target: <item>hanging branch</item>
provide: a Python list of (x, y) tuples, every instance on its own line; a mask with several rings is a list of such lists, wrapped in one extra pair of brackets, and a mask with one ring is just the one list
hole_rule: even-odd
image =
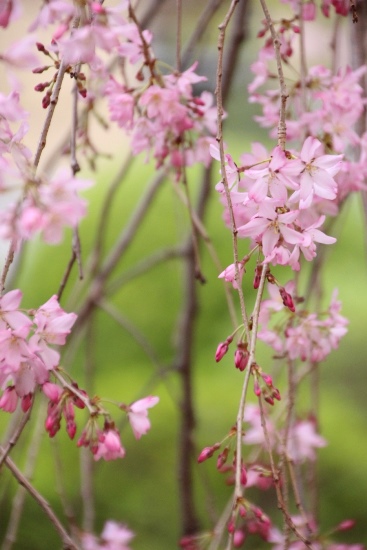
[(285, 151), (286, 135), (286, 104), (288, 95), (283, 72), (280, 48), (281, 48), (281, 43), (278, 35), (276, 32), (265, 0), (260, 0), (261, 5), (266, 19), (266, 21), (271, 33), (276, 59), (277, 69), (280, 87), (280, 111), (278, 127), (278, 145)]

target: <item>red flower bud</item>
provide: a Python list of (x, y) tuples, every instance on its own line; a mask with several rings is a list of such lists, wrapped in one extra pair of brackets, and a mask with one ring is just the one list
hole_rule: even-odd
[(295, 312), (295, 308), (292, 297), (291, 296), (284, 288), (285, 287), (279, 287), (279, 292), (282, 299), (284, 305), (289, 308), (292, 312)]
[(249, 358), (249, 353), (247, 349), (247, 345), (241, 344), (243, 345), (239, 344), (235, 353), (234, 360), (236, 368), (240, 370), (240, 371), (244, 371), (247, 366)]
[(210, 447), (205, 447), (201, 452), (197, 460), (199, 464), (200, 463), (203, 462), (209, 458), (213, 456), (214, 452), (220, 448), (220, 443), (217, 443)]
[(356, 522), (356, 521), (352, 519), (349, 519), (342, 521), (336, 528), (337, 531), (343, 531), (351, 529), (355, 526)]
[(263, 266), (261, 265), (257, 265), (255, 269), (255, 275), (253, 283), (253, 287), (254, 289), (258, 289), (260, 282)]

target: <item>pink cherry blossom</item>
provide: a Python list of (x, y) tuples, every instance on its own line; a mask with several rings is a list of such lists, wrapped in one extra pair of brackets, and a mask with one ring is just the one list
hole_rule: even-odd
[[(233, 288), (237, 289), (238, 287), (235, 278), (235, 264), (231, 264), (217, 277), (220, 278), (224, 278), (225, 281), (233, 283), (232, 284)], [(245, 264), (243, 261), (239, 262), (238, 263), (238, 268), (240, 284), (241, 284), (242, 278), (245, 272)]]
[(155, 396), (149, 396), (135, 402), (129, 406), (127, 412), (130, 424), (132, 428), (134, 435), (136, 439), (140, 439), (141, 436), (146, 434), (149, 430), (151, 425), (148, 416), (148, 409), (156, 405), (159, 401), (159, 397)]
[(304, 241), (302, 234), (292, 227), (293, 222), (297, 219), (298, 214), (298, 210), (282, 212), (282, 210), (274, 207), (271, 201), (265, 202), (260, 205), (258, 214), (251, 219), (248, 223), (242, 226), (238, 227), (238, 235), (241, 237), (251, 237), (257, 241), (262, 243), (263, 251), (265, 258), (271, 254), (281, 238), (287, 243), (292, 244), (300, 244)]
[(340, 171), (342, 155), (322, 155), (322, 145), (320, 141), (310, 136), (305, 141), (300, 154), (300, 159), (304, 167), (301, 173), (300, 180), (300, 189), (294, 193), (290, 199), (293, 203), (299, 200), (300, 209), (310, 208), (314, 195), (330, 200), (335, 199), (337, 194), (337, 185), (333, 177)]
[(102, 458), (107, 461), (112, 460), (119, 458), (123, 458), (125, 455), (125, 451), (121, 443), (120, 437), (118, 431), (114, 428), (111, 427), (104, 430), (103, 435), (98, 443), (97, 449), (94, 455), (94, 459), (97, 461)]
[(18, 396), (17, 394), (14, 386), (8, 386), (3, 393), (0, 399), (0, 409), (4, 410), (6, 412), (13, 413), (16, 409), (18, 402)]
[(20, 328), (24, 326), (30, 328), (32, 323), (30, 319), (23, 313), (19, 311), (19, 308), (22, 297), (22, 292), (18, 289), (11, 291), (0, 297), (0, 329), (5, 329), (9, 326), (13, 329)]
[(127, 546), (135, 535), (133, 532), (124, 525), (120, 523), (110, 520), (105, 523), (103, 530), (101, 534), (101, 539), (107, 543), (106, 549), (115, 550), (129, 550)]
[(290, 459), (297, 463), (302, 463), (308, 460), (314, 461), (316, 458), (316, 454), (315, 449), (324, 447), (328, 444), (326, 440), (316, 432), (315, 423), (310, 420), (297, 421), (291, 428), (287, 444), (287, 453)]

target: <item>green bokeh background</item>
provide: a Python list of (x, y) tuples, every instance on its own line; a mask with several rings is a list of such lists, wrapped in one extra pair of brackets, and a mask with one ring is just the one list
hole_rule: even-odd
[[(366, 343), (367, 279), (362, 208), (356, 196), (344, 208), (338, 224), (331, 232), (338, 238), (337, 244), (329, 248), (323, 277), (325, 305), (336, 286), (343, 304), (343, 314), (350, 319), (349, 331), (339, 347), (321, 367), (320, 412), (321, 431), (330, 444), (319, 452), (320, 506), (321, 525), (325, 531), (347, 517), (357, 519), (357, 525), (353, 532), (344, 534), (343, 541), (367, 542), (367, 534)], [(176, 548), (180, 532), (180, 509), (177, 479), (178, 473), (179, 384), (174, 374), (148, 388), (150, 394), (160, 395), (160, 402), (150, 413), (153, 429), (137, 443), (126, 423), (122, 427), (122, 440), (127, 451), (125, 459), (110, 463), (100, 462), (95, 464), (96, 533), (100, 532), (106, 519), (124, 522), (137, 534), (132, 546), (136, 550), (168, 550)], [(232, 331), (221, 280), (206, 248), (202, 247), (203, 271), (208, 282), (199, 288), (200, 309), (197, 324), (193, 357), (198, 449), (222, 439), (235, 420), (243, 376), (233, 368), (230, 353), (217, 365), (214, 360), (215, 347)], [(65, 365), (83, 387), (85, 383), (83, 351), (89, 347), (96, 370), (94, 385), (99, 396), (128, 403), (142, 396), (147, 379), (151, 379), (155, 368), (131, 335), (103, 312), (98, 312), (93, 339), (85, 339), (75, 357)], [(162, 365), (169, 365), (174, 356), (174, 339), (177, 328), (177, 312), (183, 303), (182, 266), (178, 260), (171, 260), (132, 281), (114, 295), (112, 301), (118, 310), (143, 333), (156, 352)], [(169, 182), (165, 181), (151, 210), (115, 273), (120, 274), (153, 251), (175, 243), (184, 237), (189, 225), (186, 213)], [(82, 500), (80, 494), (80, 452), (61, 429), (54, 446), (44, 434), (32, 482), (62, 518), (64, 513), (55, 494), (56, 480), (54, 454), (61, 465), (64, 489), (79, 525), (82, 517)], [(24, 307), (37, 307), (56, 292), (70, 254), (70, 233), (67, 233), (64, 244), (53, 248), (40, 243), (27, 245), (13, 285), (24, 290)], [(254, 54), (251, 48), (245, 52), (230, 106), (226, 140), (235, 159), (243, 152), (248, 151), (250, 142), (261, 139), (265, 135), (251, 122), (255, 107), (243, 103), (249, 63)], [(195, 466), (196, 502), (203, 528), (211, 528), (210, 514), (220, 513), (232, 493), (216, 470), (214, 460)], [(154, 172), (154, 165), (142, 165), (142, 159), (138, 158), (115, 199), (106, 242), (112, 245)], [(14, 547), (20, 550), (47, 550), (60, 547), (59, 539), (37, 505), (27, 496), (18, 539)], [(95, 236), (99, 208), (116, 166), (103, 161), (96, 186), (86, 193), (90, 202), (88, 218), (81, 224), (81, 236), (85, 261)], [(208, 231), (224, 267), (232, 262), (231, 235), (222, 223), (222, 208), (213, 190), (206, 218)], [(0, 536), (4, 534), (16, 485), (4, 469), (0, 472), (3, 490), (0, 494)], [(11, 456), (21, 468), (26, 462), (27, 453), (32, 450), (33, 426), (26, 431), (24, 448), (15, 448)], [(75, 270), (61, 305), (70, 312), (74, 308), (72, 285), (78, 287)], [(194, 197), (201, 171), (194, 169), (189, 172), (189, 186)], [(244, 283), (246, 299), (251, 303), (253, 296), (250, 273)], [(208, 41), (206, 62), (210, 68), (215, 53), (211, 50), (215, 37)], [(310, 395), (306, 389), (302, 395), (302, 411), (309, 411)], [(87, 417), (81, 410), (77, 418), (79, 434)], [(261, 502), (269, 512), (274, 502), (261, 495)], [(260, 548), (259, 539), (249, 540), (247, 548)], [(3, 413), (0, 417), (0, 427), (4, 432), (8, 418)], [(284, 284), (290, 276), (290, 271), (285, 268), (280, 275)], [(259, 348), (259, 361), (268, 361), (268, 354)], [(241, 243), (241, 252), (246, 253), (246, 243)], [(118, 414), (118, 410), (111, 406), (111, 413)]]

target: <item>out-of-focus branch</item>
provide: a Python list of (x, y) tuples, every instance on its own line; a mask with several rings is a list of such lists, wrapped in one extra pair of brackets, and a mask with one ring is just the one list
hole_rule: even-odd
[[(358, 0), (356, 3), (356, 13), (359, 21), (355, 23), (351, 23), (350, 34), (351, 32), (351, 59), (353, 68), (360, 67), (366, 63), (367, 55), (367, 3), (363, 0)], [(365, 107), (364, 116), (361, 116), (358, 122), (356, 129), (359, 135), (361, 135), (367, 130), (367, 112)], [(365, 222), (365, 246), (367, 251), (367, 191), (361, 191), (362, 197)], [(367, 95), (367, 76), (366, 73), (363, 77), (362, 85), (364, 89), (364, 95)]]
[(79, 313), (76, 328), (83, 326), (90, 313), (98, 302), (104, 295), (104, 286), (107, 279), (125, 251), (131, 243), (137, 232), (140, 224), (153, 203), (153, 199), (164, 179), (166, 175), (165, 170), (161, 169), (153, 179), (140, 200), (128, 223), (127, 223), (115, 245), (105, 260), (94, 280), (88, 293), (88, 296)]
[(25, 488), (28, 493), (42, 509), (58, 533), (63, 543), (63, 550), (79, 550), (77, 544), (72, 540), (67, 532), (53, 511), (49, 503), (44, 498), (26, 478), (11, 459), (7, 456), (5, 463), (8, 468), (21, 486)]
[(196, 27), (192, 33), (190, 38), (185, 47), (182, 56), (182, 65), (185, 66), (189, 63), (194, 49), (196, 45), (201, 39), (211, 19), (220, 6), (224, 0), (211, 0), (211, 2), (208, 2), (201, 15), (198, 20)]

